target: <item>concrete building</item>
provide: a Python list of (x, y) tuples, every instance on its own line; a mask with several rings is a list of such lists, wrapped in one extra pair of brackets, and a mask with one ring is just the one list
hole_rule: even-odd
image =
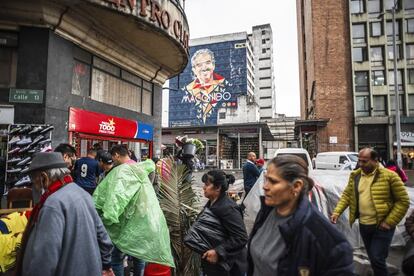
[[(300, 67), (301, 99), (301, 117), (309, 122), (301, 122), (298, 126), (301, 134), (313, 137), (315, 151), (342, 150), (357, 150), (367, 146), (374, 147), (385, 158), (394, 158), (396, 136), (395, 125), (395, 109), (392, 34), (391, 10), (395, 0), (353, 0), (347, 1), (297, 0)], [(407, 157), (414, 153), (414, 110), (414, 0), (399, 0), (396, 14), (397, 24), (396, 28), (397, 50), (397, 71), (400, 109), (401, 113), (401, 135), (403, 143), (403, 160), (406, 166), (411, 160)], [(310, 120), (315, 120), (313, 125)]]
[[(188, 23), (183, 9), (179, 1), (172, 0), (162, 1), (152, 0), (150, 5), (145, 1), (114, 1), (110, 0), (48, 1), (13, 1), (6, 0), (0, 2), (0, 106), (10, 107), (15, 111), (9, 121), (1, 127), (7, 128), (7, 124), (52, 124), (55, 128), (53, 135), (53, 146), (63, 142), (69, 142), (78, 147), (80, 153), (86, 153), (86, 148), (97, 142), (103, 142), (104, 149), (115, 143), (138, 144), (138, 155), (159, 155), (161, 151), (161, 110), (162, 86), (167, 79), (176, 75), (184, 69), (188, 60)], [(138, 134), (146, 124), (148, 127), (145, 131), (149, 136), (142, 141)], [(35, 102), (26, 100), (31, 95), (38, 97)], [(135, 133), (128, 128), (128, 123), (137, 128)], [(96, 122), (90, 119), (96, 115)]]
[(274, 70), (273, 66), (274, 62), (273, 57), (273, 36), (270, 24), (265, 24), (252, 27), (252, 34), (249, 35), (252, 42), (254, 59), (254, 76), (255, 96), (260, 109), (260, 120), (263, 121), (276, 117), (276, 94), (274, 80)]

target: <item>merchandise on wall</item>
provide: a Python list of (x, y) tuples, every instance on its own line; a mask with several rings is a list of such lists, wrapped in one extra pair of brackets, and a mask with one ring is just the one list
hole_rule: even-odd
[(14, 124), (9, 126), (7, 136), (6, 170), (5, 171), (5, 185), (4, 194), (7, 194), (8, 190), (15, 187), (31, 186), (31, 180), (28, 174), (29, 167), (31, 163), (33, 155), (38, 152), (47, 152), (52, 150), (51, 146), (52, 140), (52, 131), (55, 127), (51, 125)]

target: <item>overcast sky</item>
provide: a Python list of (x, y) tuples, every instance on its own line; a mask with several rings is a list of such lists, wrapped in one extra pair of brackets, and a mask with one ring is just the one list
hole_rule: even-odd
[[(296, 1), (291, 0), (192, 0), (185, 0), (185, 9), (190, 29), (190, 38), (196, 38), (245, 31), (250, 33), (253, 25), (259, 25), (270, 23), (273, 31), (274, 62), (277, 108), (277, 113), (282, 113), (291, 116), (300, 116), (298, 61), (298, 50), (296, 20)], [(163, 95), (167, 96), (167, 92)]]

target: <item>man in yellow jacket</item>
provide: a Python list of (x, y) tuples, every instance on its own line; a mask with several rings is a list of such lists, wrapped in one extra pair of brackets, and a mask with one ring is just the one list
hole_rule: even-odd
[(384, 168), (380, 168), (378, 164), (378, 156), (377, 152), (370, 148), (364, 148), (359, 152), (358, 159), (360, 168), (352, 172), (347, 185), (331, 217), (331, 222), (336, 223), (338, 218), (347, 207), (349, 207), (349, 221), (351, 226), (357, 218), (359, 222), (360, 233), (364, 243), (375, 276), (384, 275), (388, 275), (386, 260), (391, 242), (395, 231), (395, 227), (404, 217), (409, 207), (409, 198), (403, 183), (400, 178), (396, 173)]

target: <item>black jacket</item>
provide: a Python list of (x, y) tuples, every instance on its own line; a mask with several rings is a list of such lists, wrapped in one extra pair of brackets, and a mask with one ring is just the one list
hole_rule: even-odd
[(260, 173), (256, 165), (250, 162), (246, 161), (246, 162), (243, 167), (243, 171), (244, 185), (245, 190), (250, 191), (251, 187), (252, 188), (259, 177), (260, 175)]
[(240, 207), (225, 194), (222, 194), (212, 206), (211, 205), (210, 200), (206, 205), (219, 219), (222, 225), (227, 232), (228, 238), (225, 242), (215, 248), (215, 250), (219, 256), (219, 260), (226, 261), (231, 267), (237, 259), (242, 258), (248, 239)]
[[(303, 197), (291, 219), (279, 226), (280, 232), (286, 244), (286, 251), (279, 261), (277, 275), (286, 275), (293, 276), (297, 275), (324, 276), (354, 275), (352, 248), (344, 236), (313, 206), (306, 197)], [(249, 241), (249, 248), (251, 241), (258, 229), (262, 226), (273, 207), (265, 206), (262, 198), (262, 207), (256, 219)], [(254, 267), (249, 249), (248, 259), (248, 275), (253, 275)]]

